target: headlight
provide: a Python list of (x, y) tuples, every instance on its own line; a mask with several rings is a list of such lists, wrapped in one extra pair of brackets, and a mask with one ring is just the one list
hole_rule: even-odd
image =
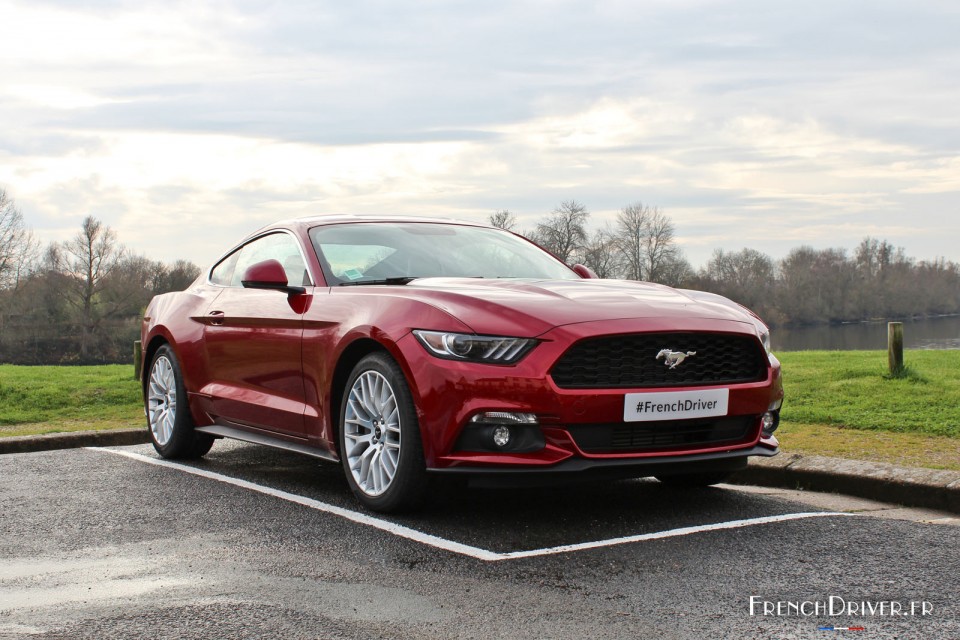
[(496, 336), (488, 336), (419, 330), (413, 330), (414, 335), (431, 354), (440, 358), (494, 364), (512, 364), (517, 362), (538, 342), (533, 339)]

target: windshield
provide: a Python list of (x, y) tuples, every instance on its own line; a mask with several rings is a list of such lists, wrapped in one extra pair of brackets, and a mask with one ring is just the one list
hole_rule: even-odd
[(337, 224), (316, 227), (310, 230), (310, 236), (324, 269), (329, 285), (360, 283), (364, 281), (424, 277), (522, 278), (547, 279), (579, 279), (572, 270), (548, 253), (521, 238), (502, 230), (453, 224), (431, 223), (378, 222)]

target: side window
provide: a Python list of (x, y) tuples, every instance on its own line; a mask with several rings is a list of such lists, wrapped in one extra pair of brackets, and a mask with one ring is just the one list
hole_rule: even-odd
[(241, 250), (239, 249), (225, 258), (212, 269), (210, 276), (211, 283), (223, 286), (230, 286), (234, 272)]
[(257, 239), (245, 245), (237, 252), (238, 258), (235, 265), (230, 282), (231, 286), (241, 287), (243, 275), (250, 266), (259, 262), (270, 259), (277, 260), (283, 266), (287, 276), (288, 283), (292, 286), (307, 286), (311, 284), (303, 259), (296, 240), (291, 236), (285, 233), (273, 233)]

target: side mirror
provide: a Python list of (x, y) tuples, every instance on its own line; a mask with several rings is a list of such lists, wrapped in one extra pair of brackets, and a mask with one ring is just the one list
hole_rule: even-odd
[(599, 276), (590, 268), (582, 264), (578, 264), (573, 265), (572, 270), (583, 279), (599, 279)]
[(277, 260), (269, 259), (251, 265), (244, 273), (241, 282), (244, 288), (260, 289), (284, 291), (290, 295), (296, 295), (305, 293), (305, 287), (289, 286), (285, 270)]

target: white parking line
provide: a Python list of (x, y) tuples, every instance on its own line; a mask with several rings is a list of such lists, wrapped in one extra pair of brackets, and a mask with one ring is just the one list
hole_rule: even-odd
[(817, 517), (852, 516), (857, 514), (837, 512), (804, 512), (737, 520), (705, 525), (686, 527), (653, 533), (607, 539), (603, 540), (524, 551), (500, 553), (452, 541), (385, 520), (309, 498), (218, 473), (122, 450), (87, 446), (87, 449), (122, 456), (149, 464), (173, 469), (271, 496), (327, 513), (429, 546), (489, 562), (534, 557), (587, 550), (637, 542), (662, 539), (699, 533)]

